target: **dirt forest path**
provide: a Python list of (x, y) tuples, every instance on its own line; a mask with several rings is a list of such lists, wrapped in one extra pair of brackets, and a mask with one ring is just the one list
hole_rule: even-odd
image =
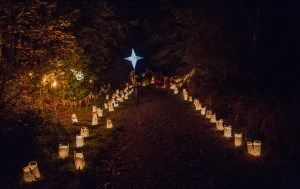
[(140, 89), (140, 103), (137, 105), (132, 104), (121, 112), (123, 118), (122, 123), (122, 133), (119, 137), (116, 146), (112, 147), (109, 159), (111, 159), (114, 165), (112, 177), (113, 188), (196, 188), (203, 187), (208, 188), (247, 187), (255, 186), (260, 188), (265, 185), (276, 184), (277, 179), (272, 170), (262, 160), (248, 157), (242, 149), (236, 149), (233, 145), (233, 140), (224, 138), (221, 133), (215, 131), (212, 126), (200, 116), (200, 112), (195, 112), (191, 104), (180, 99), (180, 96), (174, 96), (166, 91), (150, 89)]

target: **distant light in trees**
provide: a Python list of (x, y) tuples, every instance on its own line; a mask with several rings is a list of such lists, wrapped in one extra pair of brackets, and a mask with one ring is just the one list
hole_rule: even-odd
[(55, 81), (52, 83), (52, 87), (56, 87), (57, 85), (57, 81)]
[(76, 71), (73, 69), (71, 69), (71, 70), (75, 76), (75, 78), (79, 81), (84, 79), (84, 73), (83, 75), (82, 71)]

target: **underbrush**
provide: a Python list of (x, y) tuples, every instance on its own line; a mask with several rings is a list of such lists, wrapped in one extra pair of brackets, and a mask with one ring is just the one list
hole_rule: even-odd
[[(3, 148), (0, 158), (1, 166), (1, 177), (0, 188), (78, 188), (85, 184), (94, 183), (90, 181), (86, 181), (85, 178), (101, 179), (105, 184), (105, 172), (103, 167), (97, 170), (94, 166), (92, 162), (106, 160), (105, 154), (105, 150), (115, 144), (116, 138), (121, 133), (120, 123), (114, 123), (114, 128), (109, 130), (105, 127), (103, 120), (99, 125), (95, 126), (75, 124), (66, 124), (53, 119), (51, 111), (41, 114), (41, 112), (30, 110), (18, 115), (10, 116), (14, 118), (1, 119), (0, 132), (1, 138), (0, 143)], [(22, 175), (23, 167), (27, 165), (29, 161), (37, 161), (43, 179), (33, 184), (26, 184), (22, 182)], [(88, 126), (91, 134), (88, 138), (85, 138), (85, 143), (83, 147), (79, 149), (75, 147), (75, 135), (80, 133), (81, 126)], [(83, 171), (76, 171), (73, 158), (74, 151), (80, 152), (84, 152), (86, 166)], [(69, 157), (63, 160), (58, 158), (58, 147), (60, 143), (70, 145)], [(104, 170), (99, 172), (100, 169)]]
[(245, 141), (261, 140), (263, 144), (263, 156), (273, 162), (284, 162), (288, 161), (292, 164), (292, 160), (296, 160), (299, 154), (298, 144), (297, 142), (299, 135), (299, 128), (296, 124), (298, 120), (297, 113), (297, 102), (281, 97), (279, 92), (265, 90), (257, 91), (253, 89), (249, 90), (230, 89), (220, 88), (216, 86), (212, 87), (208, 85), (203, 85), (203, 83), (198, 83), (195, 91), (196, 95), (205, 106), (216, 112), (218, 119), (223, 118), (225, 125), (230, 124), (233, 128), (233, 132), (243, 132), (245, 136)]

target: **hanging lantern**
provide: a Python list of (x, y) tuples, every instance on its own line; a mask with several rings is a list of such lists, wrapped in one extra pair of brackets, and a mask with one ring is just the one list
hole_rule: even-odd
[(27, 166), (23, 168), (23, 180), (26, 182), (31, 182), (39, 180), (41, 177), (41, 176), (40, 172), (38, 168), (38, 163), (36, 161), (32, 161), (30, 162), (29, 162), (28, 166)]
[(113, 126), (112, 122), (110, 118), (108, 118), (106, 122), (106, 127), (109, 129), (113, 127)]
[(72, 121), (72, 123), (78, 123), (78, 121), (77, 117), (75, 113), (73, 113), (71, 117)]
[(76, 147), (82, 147), (84, 144), (84, 137), (80, 135), (76, 135)]
[(85, 166), (85, 162), (83, 153), (76, 153), (74, 150), (74, 160), (75, 166), (77, 170), (83, 170)]
[(223, 124), (223, 120), (221, 119), (217, 121), (216, 122), (216, 126), (217, 130), (224, 130)]
[(229, 124), (229, 126), (224, 126), (224, 135), (227, 139), (228, 138), (232, 137), (232, 128)]
[(98, 125), (98, 118), (96, 113), (93, 113), (92, 123), (93, 127), (94, 125)]
[(69, 145), (63, 145), (59, 144), (59, 158), (64, 159), (68, 157), (69, 151)]
[(189, 96), (189, 102), (193, 102), (193, 100), (192, 96)]
[(203, 115), (203, 117), (206, 113), (206, 107), (202, 107), (204, 108), (201, 108), (201, 115)]
[(106, 99), (109, 100), (109, 94), (106, 94)]
[(183, 93), (187, 93), (187, 91), (184, 87), (183, 92)]
[(235, 147), (240, 147), (242, 144), (242, 133), (235, 133), (234, 136), (234, 141)]
[(118, 102), (115, 102), (114, 104), (114, 108), (115, 106), (116, 108), (120, 106), (119, 105)]
[(104, 109), (108, 109), (108, 104), (106, 103), (104, 103)]
[(213, 123), (216, 123), (216, 114), (212, 114), (214, 115), (211, 115), (211, 121), (209, 122)]
[(99, 108), (98, 107), (97, 112), (98, 117), (102, 117), (103, 115), (103, 109)]
[(81, 136), (86, 137), (90, 136), (89, 135), (89, 129), (87, 127), (83, 127), (82, 129), (81, 127), (81, 133), (80, 131), (81, 135)]

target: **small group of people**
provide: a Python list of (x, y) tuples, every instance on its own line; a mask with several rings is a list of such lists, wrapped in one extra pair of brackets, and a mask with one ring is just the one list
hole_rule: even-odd
[(169, 88), (171, 87), (171, 83), (175, 82), (173, 81), (175, 80), (171, 77), (157, 75), (159, 76), (155, 77), (155, 84), (156, 88)]
[(154, 84), (156, 88), (170, 88), (172, 83), (176, 83), (174, 78), (172, 77), (164, 76), (161, 74), (157, 74), (152, 71), (148, 69), (146, 69), (146, 71), (141, 73), (137, 75), (134, 71), (131, 72), (129, 76), (132, 83), (133, 84), (138, 84), (146, 86), (151, 86), (149, 85)]

